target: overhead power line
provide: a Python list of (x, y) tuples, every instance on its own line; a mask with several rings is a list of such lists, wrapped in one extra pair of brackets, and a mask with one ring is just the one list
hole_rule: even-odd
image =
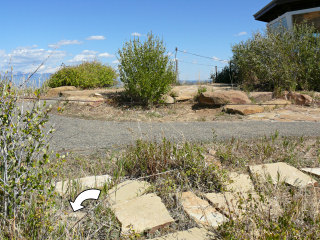
[(218, 61), (226, 63), (230, 62), (228, 60), (224, 60), (213, 57), (204, 56), (202, 55), (189, 52), (185, 51), (182, 51), (178, 49), (176, 49), (176, 51), (187, 54), (193, 55), (195, 56), (204, 58), (216, 61)]
[[(179, 59), (179, 62), (191, 64), (199, 65), (212, 67), (216, 67), (215, 65), (204, 64), (200, 63), (190, 62), (182, 60)], [(218, 68), (225, 68), (223, 67), (217, 67)]]

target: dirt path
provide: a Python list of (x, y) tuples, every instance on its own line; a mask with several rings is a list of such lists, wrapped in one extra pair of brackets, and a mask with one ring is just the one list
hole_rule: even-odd
[(207, 122), (188, 122), (158, 123), (136, 122), (118, 122), (80, 119), (54, 115), (51, 115), (50, 124), (55, 126), (56, 131), (53, 136), (51, 145), (55, 150), (78, 151), (89, 151), (93, 149), (108, 149), (122, 146), (131, 143), (140, 138), (152, 140), (155, 139), (159, 140), (163, 137), (173, 140), (179, 141), (185, 139), (189, 141), (209, 141), (213, 139), (213, 129), (218, 139), (239, 138), (247, 139), (272, 134), (278, 129), (280, 135), (289, 136), (297, 136), (316, 137), (320, 136), (320, 122), (288, 122), (244, 121), (221, 122), (217, 121)]

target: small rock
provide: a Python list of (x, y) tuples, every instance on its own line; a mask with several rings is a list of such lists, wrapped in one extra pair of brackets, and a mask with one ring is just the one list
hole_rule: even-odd
[(97, 98), (103, 98), (103, 95), (99, 93), (94, 93), (89, 96), (91, 97), (97, 97), (95, 98), (99, 97)]
[(281, 91), (280, 93), (278, 92), (273, 92), (272, 94), (272, 98), (274, 99), (278, 99), (289, 100), (287, 99), (287, 95), (289, 92), (287, 91)]
[(212, 147), (209, 151), (209, 154), (213, 156), (215, 156), (216, 152), (216, 149), (215, 151)]
[(271, 92), (252, 92), (251, 91), (250, 96), (255, 102), (259, 103), (272, 100), (272, 97), (273, 93)]
[(287, 95), (287, 99), (292, 101), (294, 104), (306, 106), (310, 106), (312, 104), (313, 100), (313, 98), (308, 95), (304, 94), (302, 94), (294, 92), (289, 92)]
[(132, 180), (128, 180), (126, 181), (121, 183), (109, 190), (108, 195), (108, 200), (111, 205), (117, 204), (126, 201), (133, 199), (140, 196), (144, 194), (146, 190), (151, 186), (148, 182), (142, 181)]
[(111, 207), (115, 215), (120, 222), (122, 226), (122, 234), (128, 234), (133, 229), (136, 233), (140, 233), (149, 230), (153, 232), (160, 228), (164, 227), (171, 224), (174, 220), (171, 216), (159, 197), (152, 193), (152, 194), (143, 195), (139, 197), (114, 205)]
[(255, 176), (259, 176), (260, 177), (264, 180), (269, 174), (271, 178), (274, 184), (275, 184), (279, 181), (283, 181), (288, 184), (292, 186), (301, 187), (306, 187), (309, 185), (317, 185), (317, 182), (309, 176), (305, 174), (297, 169), (283, 162), (279, 162), (277, 163), (263, 164), (261, 165), (249, 166), (250, 173)]
[(170, 234), (160, 237), (152, 239), (153, 240), (205, 240), (214, 239), (214, 235), (203, 228), (193, 228), (184, 231), (180, 231), (175, 233)]
[(258, 113), (260, 113), (264, 112), (264, 108), (262, 106), (254, 105), (226, 105), (223, 110), (228, 113), (234, 114), (247, 115)]
[(64, 86), (60, 87), (54, 88), (49, 89), (47, 93), (46, 92), (46, 97), (60, 97), (62, 93), (62, 92), (67, 91), (76, 91), (77, 89), (76, 87), (72, 86)]
[(263, 104), (263, 108), (264, 107), (266, 111), (271, 111), (278, 107), (283, 107), (287, 105), (291, 105), (291, 102), (287, 100), (281, 99), (275, 99), (273, 100), (264, 102)]
[(175, 99), (172, 97), (168, 95), (165, 95), (163, 98), (164, 103), (169, 104), (174, 104), (175, 103)]
[(206, 201), (201, 199), (191, 192), (183, 192), (181, 198), (181, 202), (184, 209), (186, 213), (198, 223), (205, 226), (213, 227), (217, 227), (227, 221), (227, 218), (223, 215), (217, 211)]
[(70, 190), (69, 187), (69, 183), (71, 183), (71, 186), (78, 186), (82, 188), (82, 189), (89, 188), (96, 188), (94, 187), (100, 188), (107, 184), (111, 181), (112, 177), (108, 175), (104, 175), (100, 176), (90, 176), (78, 179), (76, 179), (68, 181), (61, 181), (56, 183), (55, 189), (60, 195), (64, 195)]
[(232, 90), (228, 91), (226, 91), (220, 90), (222, 91), (217, 91), (209, 92), (209, 91), (201, 93), (199, 97), (199, 103), (205, 105), (211, 106), (231, 104), (247, 104), (251, 103), (250, 99), (248, 97), (244, 92)]

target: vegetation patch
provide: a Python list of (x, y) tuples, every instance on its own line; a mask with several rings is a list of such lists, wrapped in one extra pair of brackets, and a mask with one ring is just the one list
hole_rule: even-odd
[(175, 76), (174, 67), (166, 51), (163, 41), (156, 37), (152, 33), (148, 33), (146, 42), (141, 42), (139, 38), (135, 38), (124, 44), (123, 48), (119, 50), (119, 70), (120, 80), (123, 82), (125, 90), (125, 97), (129, 100), (137, 102), (146, 105), (151, 105), (155, 103), (159, 103), (163, 95), (170, 91), (170, 84), (174, 83), (176, 78)]
[(50, 78), (46, 84), (47, 85), (52, 88), (63, 86), (73, 86), (78, 87), (83, 89), (94, 88), (98, 88), (109, 87), (115, 85), (116, 81), (117, 75), (116, 71), (111, 67), (103, 64), (97, 61), (90, 62), (84, 62), (78, 65), (74, 66), (64, 66), (50, 77)]

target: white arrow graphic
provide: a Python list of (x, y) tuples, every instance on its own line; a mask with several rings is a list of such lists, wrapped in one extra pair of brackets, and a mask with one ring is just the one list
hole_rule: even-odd
[(81, 206), (82, 202), (86, 200), (91, 199), (97, 200), (99, 197), (101, 191), (97, 189), (89, 189), (80, 193), (76, 198), (74, 202), (70, 201), (69, 201), (72, 208), (74, 212), (75, 212), (85, 207)]

